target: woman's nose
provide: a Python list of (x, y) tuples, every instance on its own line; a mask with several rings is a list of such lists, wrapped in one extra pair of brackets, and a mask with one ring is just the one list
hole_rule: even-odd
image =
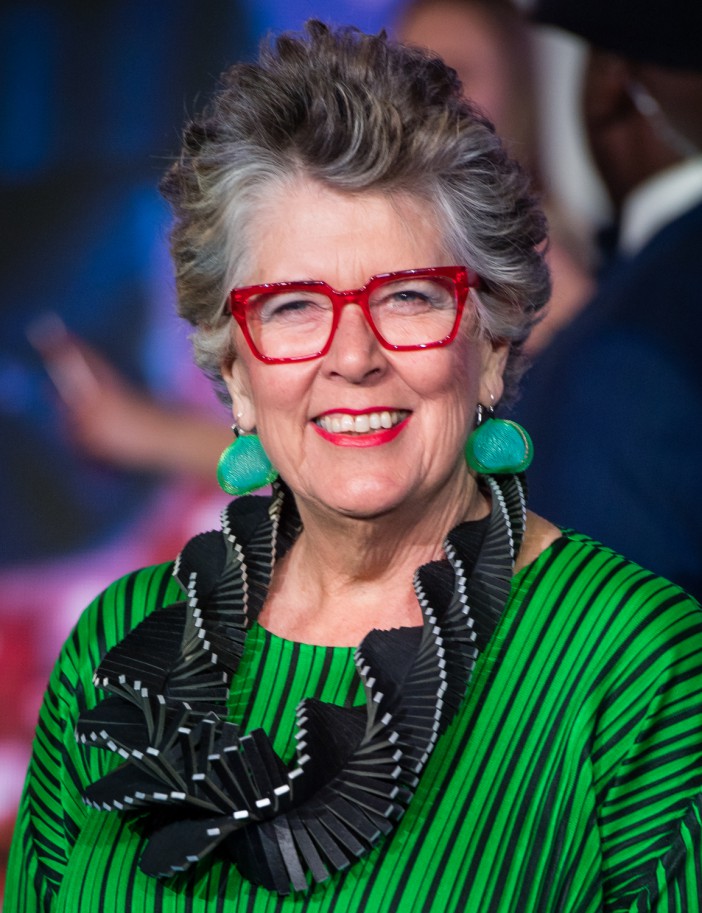
[(360, 306), (350, 302), (342, 307), (336, 331), (329, 350), (324, 359), (324, 369), (332, 375), (342, 376), (351, 382), (358, 383), (373, 375), (381, 374), (387, 362), (384, 351), (374, 334)]

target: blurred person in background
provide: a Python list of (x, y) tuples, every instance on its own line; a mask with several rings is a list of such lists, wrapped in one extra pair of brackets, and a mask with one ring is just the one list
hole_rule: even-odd
[(454, 71), (433, 55), (375, 36), (310, 21), (303, 35), (286, 34), (263, 46), (257, 61), (230, 67), (208, 107), (186, 126), (181, 154), (162, 184), (175, 216), (172, 240), (180, 312), (193, 326), (197, 362), (229, 398), (238, 433), (220, 462), (220, 478), (235, 499), (223, 512), (221, 529), (191, 538), (176, 561), (143, 568), (115, 582), (91, 604), (66, 642), (46, 692), (10, 860), (6, 913), (45, 911), (302, 911), (591, 913), (597, 909), (696, 912), (702, 908), (700, 820), (702, 801), (702, 610), (682, 590), (579, 533), (561, 530), (527, 509), (524, 473), (533, 453), (526, 431), (493, 411), (516, 394), (527, 336), (549, 296), (550, 282), (544, 258), (545, 220), (524, 170), (507, 155), (492, 125), (464, 96)]
[(702, 487), (698, 473), (702, 443), (702, 247), (702, 4), (691, 0), (589, 0), (539, 0), (533, 13), (538, 21), (560, 27), (585, 39), (591, 45), (583, 90), (583, 114), (592, 156), (611, 198), (615, 214), (597, 292), (584, 311), (553, 342), (528, 375), (516, 415), (529, 427), (539, 458), (530, 477), (531, 502), (556, 521), (571, 523), (702, 597)]
[(401, 10), (396, 29), (402, 41), (431, 49), (456, 70), (465, 94), (491, 119), (510, 152), (527, 170), (542, 196), (549, 221), (549, 246), (547, 258), (552, 277), (553, 291), (546, 314), (534, 328), (527, 345), (529, 354), (537, 355), (561, 327), (568, 323), (583, 306), (592, 292), (591, 260), (586, 230), (571, 219), (550, 191), (540, 152), (540, 104), (532, 30), (519, 7), (510, 0), (414, 0)]

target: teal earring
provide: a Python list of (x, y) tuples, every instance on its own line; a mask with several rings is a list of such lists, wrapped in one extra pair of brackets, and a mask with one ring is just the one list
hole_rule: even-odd
[(217, 478), (219, 486), (228, 494), (237, 496), (248, 494), (271, 483), (278, 477), (278, 473), (272, 465), (256, 433), (243, 434), (236, 423), (232, 428), (236, 439), (221, 453), (217, 468)]
[(533, 456), (533, 445), (529, 435), (523, 427), (514, 421), (495, 418), (493, 408), (479, 404), (477, 408), (476, 426), (466, 442), (465, 455), (468, 465), (478, 474), (515, 474), (525, 471), (531, 463)]

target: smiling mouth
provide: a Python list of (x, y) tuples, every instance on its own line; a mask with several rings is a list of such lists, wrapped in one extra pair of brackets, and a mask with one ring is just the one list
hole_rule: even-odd
[(329, 413), (314, 419), (315, 424), (328, 433), (341, 434), (360, 435), (378, 431), (382, 429), (391, 429), (403, 421), (410, 415), (410, 411), (400, 410), (385, 410), (377, 412), (372, 412), (355, 415), (347, 413)]

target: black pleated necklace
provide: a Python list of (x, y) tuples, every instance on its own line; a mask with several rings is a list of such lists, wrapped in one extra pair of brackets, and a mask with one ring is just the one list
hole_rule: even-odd
[(148, 875), (167, 879), (212, 855), (234, 863), (247, 880), (283, 895), (304, 890), (353, 864), (392, 832), (411, 800), (433, 748), (462, 703), (478, 656), (492, 635), (509, 596), (513, 566), (525, 526), (525, 496), (520, 477), (485, 477), (493, 501), (490, 517), (457, 525), (443, 542), (446, 558), (418, 568), (413, 583), (423, 616), (422, 626), (370, 631), (355, 652), (354, 661), (365, 690), (365, 707), (344, 708), (307, 697), (297, 708), (296, 757), (287, 764), (275, 753), (268, 734), (260, 728), (247, 733), (226, 719), (228, 694), (235, 682), (247, 635), (265, 600), (275, 562), (299, 535), (300, 521), (290, 492), (278, 482), (272, 498), (240, 497), (223, 512), (223, 532), (206, 533), (191, 540), (180, 555), (174, 571), (188, 598), (153, 612), (106, 655), (95, 675), (95, 684), (110, 695), (78, 719), (77, 736), (82, 743), (116, 752), (124, 763), (85, 789), (85, 802), (99, 809), (133, 815), (147, 842), (139, 864)]

